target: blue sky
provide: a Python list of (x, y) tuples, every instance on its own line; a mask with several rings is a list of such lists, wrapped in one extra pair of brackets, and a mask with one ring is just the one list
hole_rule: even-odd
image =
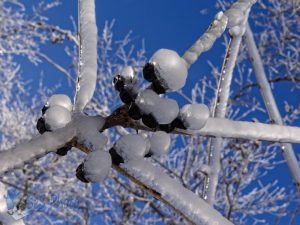
[[(190, 47), (199, 36), (206, 30), (217, 11), (215, 7), (215, 0), (154, 0), (150, 1), (144, 0), (96, 0), (97, 25), (100, 33), (102, 31), (105, 21), (117, 20), (114, 27), (115, 40), (120, 39), (131, 30), (133, 31), (132, 37), (138, 45), (144, 39), (146, 48), (146, 56), (149, 58), (157, 50), (161, 48), (167, 48), (175, 50), (182, 55), (186, 49)], [(209, 76), (211, 71), (207, 64), (208, 59), (221, 68), (222, 62), (222, 56), (225, 51), (220, 39), (210, 52), (203, 54), (200, 59), (191, 69), (189, 73), (188, 84), (188, 89), (200, 78), (204, 75)], [(48, 12), (50, 19), (50, 23), (58, 25), (63, 28), (71, 28), (72, 24), (70, 18), (71, 15), (77, 19), (77, 1), (62, 0), (62, 5)], [(63, 81), (64, 77), (50, 66), (43, 64), (37, 68), (30, 66), (22, 69), (26, 78), (34, 79), (34, 75), (42, 69), (44, 72), (45, 80), (48, 85), (54, 84), (58, 81)], [(291, 179), (286, 165), (281, 165), (279, 174), (273, 174), (269, 179), (279, 178), (282, 182), (291, 183)], [(57, 48), (53, 45), (51, 48), (47, 47), (44, 52), (48, 54), (62, 65), (66, 66), (65, 57), (57, 53)], [(286, 96), (279, 91), (276, 91), (275, 96), (279, 101), (281, 112), (283, 109), (283, 101)], [(30, 0), (25, 3), (29, 6), (38, 2), (35, 0)], [(300, 101), (295, 96), (288, 99), (296, 103)], [(208, 10), (206, 14), (200, 12), (204, 9)], [(34, 81), (33, 85), (38, 84)], [(297, 146), (298, 151), (300, 146)]]

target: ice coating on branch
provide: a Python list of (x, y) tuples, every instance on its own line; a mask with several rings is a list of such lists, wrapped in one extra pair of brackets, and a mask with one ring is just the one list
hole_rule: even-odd
[(139, 93), (135, 101), (136, 104), (142, 112), (146, 114), (150, 114), (153, 110), (154, 106), (156, 105), (159, 100), (159, 96), (153, 91), (149, 89), (147, 89), (140, 92)]
[(71, 120), (71, 112), (67, 109), (61, 106), (56, 105), (51, 107), (45, 112), (44, 116), (46, 128), (49, 130), (55, 130), (66, 126)]
[(203, 104), (186, 104), (180, 111), (179, 116), (183, 123), (185, 127), (191, 130), (198, 130), (204, 127), (209, 117), (209, 110), (207, 106)]
[(188, 67), (194, 63), (196, 62), (196, 61), (202, 53), (208, 51), (213, 45), (217, 38), (219, 38), (223, 33), (225, 31), (228, 19), (224, 14), (223, 12), (219, 12), (215, 17), (213, 22), (208, 29), (193, 45), (183, 56), (183, 58), (186, 62), (188, 66)]
[(91, 99), (93, 95), (95, 89), (97, 76), (97, 29), (95, 15), (95, 4), (94, 0), (79, 0), (79, 21), (80, 47), (81, 45), (79, 56), (79, 68), (75, 100), (75, 109), (82, 111), (86, 105)]
[(63, 107), (70, 111), (71, 113), (72, 109), (72, 103), (70, 99), (67, 95), (59, 94), (54, 94), (56, 95), (52, 95), (48, 100), (46, 104), (46, 107), (59, 106)]
[(117, 141), (114, 147), (118, 153), (122, 156), (124, 160), (128, 160), (138, 158), (142, 159), (147, 153), (147, 148), (148, 146), (146, 140), (141, 135), (129, 134), (130, 135), (125, 135), (120, 137)]
[(152, 109), (152, 114), (156, 120), (159, 124), (168, 124), (172, 122), (178, 115), (179, 113), (179, 107), (176, 101), (172, 99), (159, 99)]
[(228, 25), (227, 25), (230, 30), (229, 31), (232, 36), (236, 36), (243, 35), (245, 31), (245, 24), (246, 24), (249, 11), (250, 7), (258, 0), (239, 0), (232, 5), (231, 8), (226, 11), (225, 10), (225, 14), (228, 18)]
[(155, 167), (150, 163), (144, 160), (137, 159), (135, 160), (131, 160), (124, 164), (121, 164), (122, 169), (123, 168), (133, 176), (141, 181), (159, 193), (162, 197), (166, 199), (177, 209), (183, 212), (192, 221), (196, 224), (215, 225), (232, 225), (232, 223), (211, 207), (203, 200), (189, 190), (185, 188), (177, 181), (173, 179), (168, 176), (161, 170)]
[(161, 49), (157, 51), (156, 51), (150, 60), (150, 62), (154, 64), (155, 68), (155, 73), (162, 86), (166, 89), (171, 91), (175, 91), (181, 89), (185, 84), (188, 72), (187, 70), (187, 66), (185, 62), (175, 51), (166, 49)]
[(162, 155), (167, 154), (168, 151), (170, 147), (171, 141), (170, 135), (165, 132), (161, 131), (157, 131), (151, 136), (150, 141), (151, 149), (151, 153), (158, 156)]
[(84, 176), (88, 181), (93, 182), (102, 182), (107, 176), (110, 170), (112, 163), (111, 157), (109, 153), (105, 151), (99, 150), (89, 153), (87, 156), (83, 166)]

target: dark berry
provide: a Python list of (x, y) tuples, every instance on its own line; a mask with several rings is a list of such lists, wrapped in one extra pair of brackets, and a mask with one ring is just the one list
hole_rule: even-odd
[(42, 114), (44, 115), (46, 111), (49, 107), (45, 106), (42, 108)]
[(124, 163), (124, 160), (123, 159), (117, 152), (114, 148), (111, 148), (109, 151), (110, 154), (112, 159), (112, 163), (116, 165), (121, 165), (119, 164)]
[(132, 103), (130, 106), (129, 111), (128, 109), (128, 113), (129, 117), (130, 117), (135, 120), (138, 120), (142, 118), (142, 114), (140, 110), (136, 104)]
[(171, 124), (160, 124), (159, 126), (160, 130), (165, 131), (167, 133), (168, 133), (172, 132), (175, 128), (174, 124), (170, 123)]
[(115, 88), (118, 92), (122, 92), (120, 91), (124, 90), (124, 82), (123, 78), (119, 75), (116, 75), (113, 79), (113, 84)]
[(163, 94), (167, 91), (165, 89), (158, 80), (154, 80), (152, 84), (151, 85), (151, 89), (158, 94)]
[(81, 181), (84, 183), (89, 183), (89, 181), (85, 178), (83, 168), (84, 164), (82, 163), (77, 167), (76, 172), (76, 177)]
[(46, 129), (45, 122), (44, 118), (40, 117), (37, 122), (36, 127), (40, 134), (42, 134), (46, 132), (47, 131), (49, 130)]
[(155, 118), (150, 114), (148, 115), (143, 115), (142, 117), (142, 121), (147, 127), (151, 128), (155, 128), (159, 125), (158, 124)]
[(186, 130), (187, 129), (184, 125), (182, 121), (178, 118), (177, 118), (172, 122), (172, 126), (174, 126), (176, 128), (182, 129)]
[(123, 90), (121, 91), (119, 96), (120, 96), (121, 101), (127, 105), (131, 105), (129, 104), (132, 103), (134, 100), (132, 96), (128, 93), (128, 91)]
[(150, 158), (153, 154), (150, 152), (148, 153), (143, 157), (147, 158)]
[(143, 69), (143, 71), (144, 79), (150, 82), (154, 81), (156, 78), (155, 72), (155, 68), (153, 64), (151, 63), (146, 63)]
[(63, 147), (59, 149), (56, 151), (57, 156), (58, 155), (63, 156), (67, 155), (67, 152), (72, 148), (68, 147)]

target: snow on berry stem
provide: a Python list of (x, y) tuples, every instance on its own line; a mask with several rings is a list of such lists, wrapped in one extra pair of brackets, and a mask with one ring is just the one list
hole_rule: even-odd
[(94, 0), (79, 0), (79, 36), (80, 40), (79, 49), (79, 59), (78, 72), (76, 92), (75, 99), (75, 110), (82, 111), (86, 105), (91, 99), (93, 95), (96, 86), (97, 74), (97, 30), (95, 14), (95, 4)]
[[(263, 64), (254, 39), (252, 31), (248, 23), (245, 34), (246, 38), (246, 44), (251, 62), (254, 69), (254, 73), (261, 93), (271, 121), (279, 125), (283, 125), (283, 121), (278, 108), (265, 72)], [(300, 193), (300, 167), (291, 144), (286, 143), (281, 145), (283, 155), (287, 163), (290, 170), (296, 186)]]
[[(219, 82), (216, 92), (216, 98), (215, 103), (213, 109), (212, 116), (218, 118), (225, 118), (227, 110), (227, 106), (230, 92), (230, 86), (232, 81), (233, 73), (239, 51), (243, 35), (245, 31), (245, 26), (247, 22), (251, 5), (255, 2), (251, 0), (248, 2), (242, 1), (240, 0), (233, 4), (231, 8), (227, 11), (225, 13), (228, 17), (231, 26), (229, 31), (231, 35), (231, 39), (225, 57), (221, 72), (221, 76)], [(220, 169), (220, 162), (222, 146), (222, 138), (215, 138), (210, 140), (209, 149), (208, 162), (211, 169), (211, 173), (206, 177), (205, 184), (204, 196), (209, 204), (214, 205), (215, 194), (217, 187)], [(240, 13), (242, 18), (240, 18), (238, 13)]]

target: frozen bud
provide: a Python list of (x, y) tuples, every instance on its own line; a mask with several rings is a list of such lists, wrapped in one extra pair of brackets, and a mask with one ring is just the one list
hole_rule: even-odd
[(42, 134), (46, 132), (47, 131), (49, 130), (46, 129), (45, 122), (44, 118), (40, 117), (42, 118), (39, 118), (37, 122), (36, 127), (40, 134)]
[(131, 66), (127, 66), (125, 67), (124, 67), (120, 74), (120, 75), (123, 79), (125, 84), (132, 84), (136, 82), (136, 75), (134, 70)]
[(155, 53), (150, 60), (150, 64), (154, 65), (154, 70), (156, 78), (156, 79), (160, 81), (161, 85), (167, 90), (175, 91), (181, 89), (185, 84), (188, 72), (186, 63), (185, 62), (176, 52), (171, 50), (165, 49), (161, 49), (156, 52)]
[(154, 133), (150, 139), (151, 151), (152, 154), (153, 152), (153, 155), (162, 155), (167, 154), (168, 151), (170, 147), (171, 142), (170, 135), (162, 131), (158, 131)]
[(128, 134), (130, 135), (125, 135), (120, 137), (120, 138), (116, 143), (114, 147), (119, 155), (125, 160), (129, 160), (137, 158), (143, 158), (147, 152), (147, 143), (145, 140), (142, 136), (133, 134)]
[(120, 96), (121, 101), (127, 105), (130, 105), (133, 101), (134, 103), (134, 99), (132, 95), (127, 91), (125, 90), (123, 90), (121, 91), (119, 96)]
[(77, 167), (76, 171), (76, 175), (77, 179), (78, 179), (82, 182), (85, 183), (89, 183), (89, 181), (85, 178), (83, 168), (83, 163), (82, 163)]
[(159, 99), (158, 103), (156, 104), (152, 110), (152, 114), (156, 120), (159, 124), (168, 124), (172, 122), (178, 115), (179, 113), (179, 109), (178, 105), (176, 101), (172, 99)]
[(71, 112), (69, 111), (65, 108), (61, 106), (55, 106), (51, 107), (45, 112), (44, 117), (45, 122), (45, 126), (47, 130), (55, 130), (66, 126), (71, 120)]
[(207, 106), (203, 104), (187, 104), (180, 110), (180, 114), (179, 116), (182, 121), (184, 125), (187, 129), (196, 130), (198, 130), (204, 127), (209, 117), (209, 110)]
[(69, 111), (71, 112), (72, 110), (72, 103), (70, 99), (67, 95), (59, 94), (54, 94), (56, 95), (52, 95), (48, 100), (45, 107), (49, 108), (53, 106), (59, 106), (63, 107)]
[(88, 154), (86, 159), (84, 162), (83, 167), (83, 171), (84, 177), (87, 181), (92, 182), (102, 182), (107, 176), (110, 170), (112, 164), (112, 160), (110, 155), (107, 151), (97, 150), (99, 151), (94, 151)]
[(139, 93), (135, 101), (135, 103), (143, 113), (148, 114), (150, 114), (153, 110), (153, 108), (157, 103), (160, 99), (158, 95), (153, 91), (148, 89), (145, 90), (140, 92)]
[(143, 73), (144, 79), (150, 82), (153, 82), (156, 78), (155, 71), (155, 67), (153, 63), (146, 63), (143, 69)]

